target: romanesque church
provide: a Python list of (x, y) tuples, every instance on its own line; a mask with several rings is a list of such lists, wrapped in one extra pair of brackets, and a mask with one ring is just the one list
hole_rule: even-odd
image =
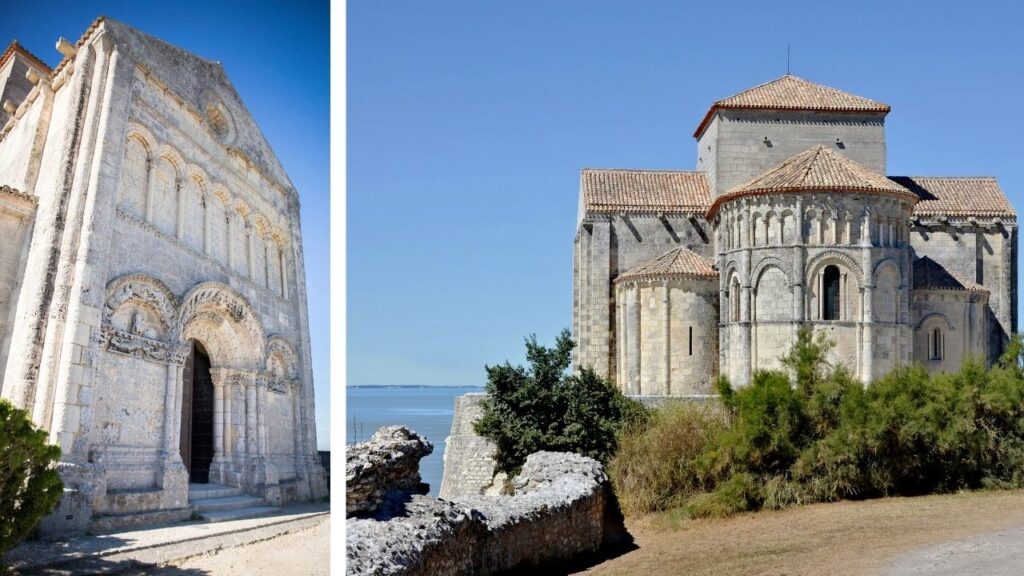
[(803, 324), (833, 340), (831, 362), (843, 364), (867, 384), (902, 364), (921, 363), (931, 372), (956, 370), (968, 356), (993, 361), (1001, 353), (1017, 323), (1017, 224), (1015, 211), (993, 177), (889, 176), (886, 167), (885, 120), (891, 108), (885, 104), (788, 75), (713, 103), (696, 128), (696, 171), (585, 169), (581, 172), (578, 219), (573, 251), (575, 367), (590, 366), (630, 395), (699, 396), (712, 394), (714, 379), (721, 373), (737, 385), (748, 384), (754, 370), (776, 368)]
[(218, 62), (206, 60), (109, 18), (98, 18), (75, 44), (61, 38), (56, 45), (63, 58), (53, 69), (15, 42), (0, 57), (0, 380), (0, 396), (27, 411), (63, 451), (59, 468), (66, 490), (58, 511), (43, 521), (43, 532), (60, 533), (116, 529), (187, 518), (195, 511), (213, 516), (237, 509), (258, 513), (288, 502), (325, 496), (324, 472), (317, 459), (309, 335), (298, 193)]

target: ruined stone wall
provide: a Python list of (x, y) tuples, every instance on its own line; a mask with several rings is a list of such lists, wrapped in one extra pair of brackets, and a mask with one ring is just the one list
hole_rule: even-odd
[(491, 574), (515, 568), (523, 569), (534, 565), (541, 570), (628, 540), (606, 476), (600, 464), (592, 459), (569, 453), (538, 452), (528, 457), (521, 474), (513, 480), (513, 495), (464, 497), (449, 501), (422, 496), (395, 494), (383, 501), (374, 515), (347, 519), (347, 569), (350, 574), (427, 575)]

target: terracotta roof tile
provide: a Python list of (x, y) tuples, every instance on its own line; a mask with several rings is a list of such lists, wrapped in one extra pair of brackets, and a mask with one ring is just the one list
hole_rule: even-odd
[(0, 56), (0, 67), (2, 67), (11, 56), (17, 52), (43, 70), (48, 74), (51, 72), (51, 68), (38, 57), (29, 51), (16, 40), (9, 44), (7, 48)]
[(757, 177), (728, 191), (717, 198), (709, 210), (709, 218), (723, 202), (742, 196), (791, 192), (814, 192), (818, 191), (879, 193), (901, 195), (916, 202), (918, 197), (903, 186), (871, 170), (824, 145), (817, 145), (792, 157)]
[(1016, 217), (1015, 211), (994, 177), (921, 177), (891, 176), (891, 180), (907, 188), (920, 198), (913, 211), (915, 216), (931, 216), (946, 215), (951, 216)]
[(756, 86), (714, 103), (694, 133), (694, 138), (699, 138), (704, 129), (718, 109), (752, 109), (797, 110), (846, 112), (870, 112), (887, 113), (891, 110), (889, 105), (858, 96), (812, 82), (788, 74), (775, 80)]
[(591, 213), (616, 213), (621, 211), (683, 213), (704, 213), (711, 202), (707, 179), (704, 172), (607, 169), (582, 169), (581, 174), (581, 191), (584, 211)]
[(913, 290), (951, 290), (982, 292), (989, 293), (989, 289), (975, 282), (958, 277), (941, 265), (925, 255), (914, 261), (912, 270), (913, 276)]
[(652, 259), (645, 261), (628, 271), (618, 276), (615, 282), (627, 280), (636, 280), (671, 277), (704, 277), (708, 278), (717, 277), (718, 273), (712, 261), (705, 258), (685, 247), (678, 247)]

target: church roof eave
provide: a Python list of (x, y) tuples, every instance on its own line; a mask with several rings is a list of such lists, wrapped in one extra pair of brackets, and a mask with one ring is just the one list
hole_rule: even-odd
[(726, 98), (714, 102), (701, 121), (694, 133), (694, 138), (699, 139), (717, 111), (729, 109), (826, 112), (845, 113), (872, 113), (884, 116), (892, 109), (889, 105), (799, 78), (789, 74), (776, 79), (745, 90)]
[(786, 160), (754, 178), (729, 190), (715, 199), (708, 210), (707, 219), (711, 220), (722, 205), (737, 198), (775, 194), (822, 192), (876, 194), (900, 197), (915, 204), (920, 198), (903, 186), (877, 173), (847, 157), (823, 145), (817, 145)]

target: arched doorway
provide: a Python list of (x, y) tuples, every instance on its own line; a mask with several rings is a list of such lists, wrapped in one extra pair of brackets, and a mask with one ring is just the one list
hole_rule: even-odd
[(208, 483), (211, 463), (214, 455), (214, 389), (210, 370), (211, 364), (206, 350), (198, 341), (190, 341), (191, 350), (184, 366), (180, 444), (182, 460), (189, 473), (189, 483)]

